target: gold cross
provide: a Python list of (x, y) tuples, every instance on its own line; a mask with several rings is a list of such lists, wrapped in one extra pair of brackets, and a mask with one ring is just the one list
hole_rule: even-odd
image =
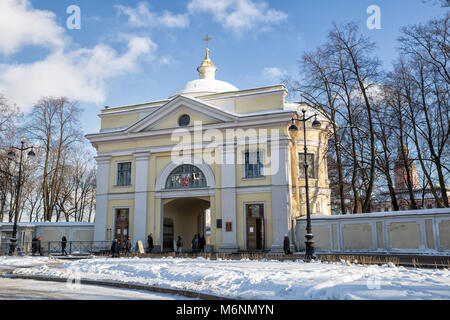
[(209, 41), (210, 41), (213, 39), (211, 38), (207, 35), (206, 38), (203, 39), (205, 42), (206, 40), (207, 48), (209, 47)]

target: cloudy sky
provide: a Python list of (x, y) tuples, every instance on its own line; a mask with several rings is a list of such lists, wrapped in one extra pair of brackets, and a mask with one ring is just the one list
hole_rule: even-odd
[[(229, 82), (241, 89), (277, 84), (285, 77), (296, 77), (297, 63), (303, 52), (310, 50), (323, 43), (333, 22), (356, 21), (363, 31), (379, 44), (378, 54), (387, 69), (396, 55), (396, 42), (400, 27), (425, 21), (444, 14), (446, 9), (421, 0), (249, 0), (62, 0), (0, 0), (0, 92), (27, 112), (41, 96), (65, 96), (77, 100), (84, 110), (83, 123), (85, 134), (99, 131), (99, 121), (96, 116), (105, 105), (114, 106), (136, 104), (166, 98), (186, 82), (198, 77), (196, 68), (203, 58), (205, 45), (203, 39), (207, 33), (214, 39), (210, 42), (211, 58), (219, 69), (215, 78)], [(366, 23), (369, 15), (366, 8), (376, 4), (381, 10), (381, 29), (368, 29)], [(80, 28), (73, 29), (77, 22), (73, 5), (80, 9)]]

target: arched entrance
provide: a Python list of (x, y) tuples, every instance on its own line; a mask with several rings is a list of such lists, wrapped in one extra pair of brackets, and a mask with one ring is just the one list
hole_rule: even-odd
[(207, 212), (210, 207), (210, 203), (209, 198), (188, 198), (166, 199), (163, 201), (164, 205), (163, 212), (164, 212), (163, 221), (163, 251), (167, 252), (171, 252), (174, 250), (173, 241), (177, 241), (179, 235), (181, 236), (183, 245), (182, 250), (184, 252), (191, 251), (191, 242), (196, 234), (207, 237), (206, 231), (209, 225), (207, 217)]
[(215, 179), (211, 168), (197, 159), (184, 159), (184, 163), (176, 165), (172, 163), (165, 167), (156, 181), (156, 196), (161, 198), (161, 236), (162, 250), (166, 252), (170, 252), (174, 250), (174, 239), (176, 243), (179, 235), (182, 239), (183, 246), (182, 251), (191, 251), (191, 241), (197, 233), (205, 237), (205, 241), (208, 236), (207, 230), (210, 230), (210, 221), (209, 216), (211, 204), (211, 196), (214, 196)]

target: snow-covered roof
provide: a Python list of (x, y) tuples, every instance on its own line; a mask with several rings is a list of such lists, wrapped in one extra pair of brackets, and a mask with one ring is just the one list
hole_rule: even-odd
[(240, 90), (233, 85), (227, 82), (219, 80), (211, 79), (198, 79), (190, 81), (183, 86), (178, 89), (172, 96), (183, 94), (188, 94), (193, 93), (197, 94), (202, 93), (217, 93), (232, 92)]

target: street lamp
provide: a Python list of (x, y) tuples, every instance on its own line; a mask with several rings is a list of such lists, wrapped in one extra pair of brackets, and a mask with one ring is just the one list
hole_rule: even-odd
[[(21, 188), (22, 178), (22, 174), (23, 152), (29, 150), (28, 156), (32, 157), (36, 156), (33, 150), (33, 146), (25, 148), (26, 137), (22, 137), (20, 140), (21, 144), (20, 148), (15, 147), (11, 147), (11, 148), (19, 151), (20, 153), (19, 170), (19, 174), (17, 178), (16, 193), (16, 204), (14, 218), (13, 232), (12, 237), (10, 240), (10, 248), (9, 255), (16, 255), (17, 239), (17, 221), (19, 213), (19, 201)], [(8, 160), (14, 160), (16, 155), (12, 149), (8, 153)], [(14, 176), (8, 173), (6, 173), (12, 177)]]
[(306, 118), (306, 110), (302, 110), (303, 115), (301, 119), (297, 118), (291, 118), (292, 124), (289, 128), (289, 132), (293, 134), (298, 133), (298, 128), (295, 124), (295, 121), (299, 121), (303, 122), (304, 144), (304, 159), (305, 181), (306, 197), (307, 219), (306, 233), (305, 237), (306, 239), (305, 243), (306, 247), (305, 252), (305, 260), (309, 262), (310, 260), (315, 258), (314, 253), (314, 245), (313, 236), (311, 228), (311, 222), (310, 209), (309, 196), (308, 173), (307, 153), (306, 132), (306, 122), (314, 117), (314, 121), (312, 123), (312, 128), (320, 128), (321, 124), (317, 119), (317, 114)]

